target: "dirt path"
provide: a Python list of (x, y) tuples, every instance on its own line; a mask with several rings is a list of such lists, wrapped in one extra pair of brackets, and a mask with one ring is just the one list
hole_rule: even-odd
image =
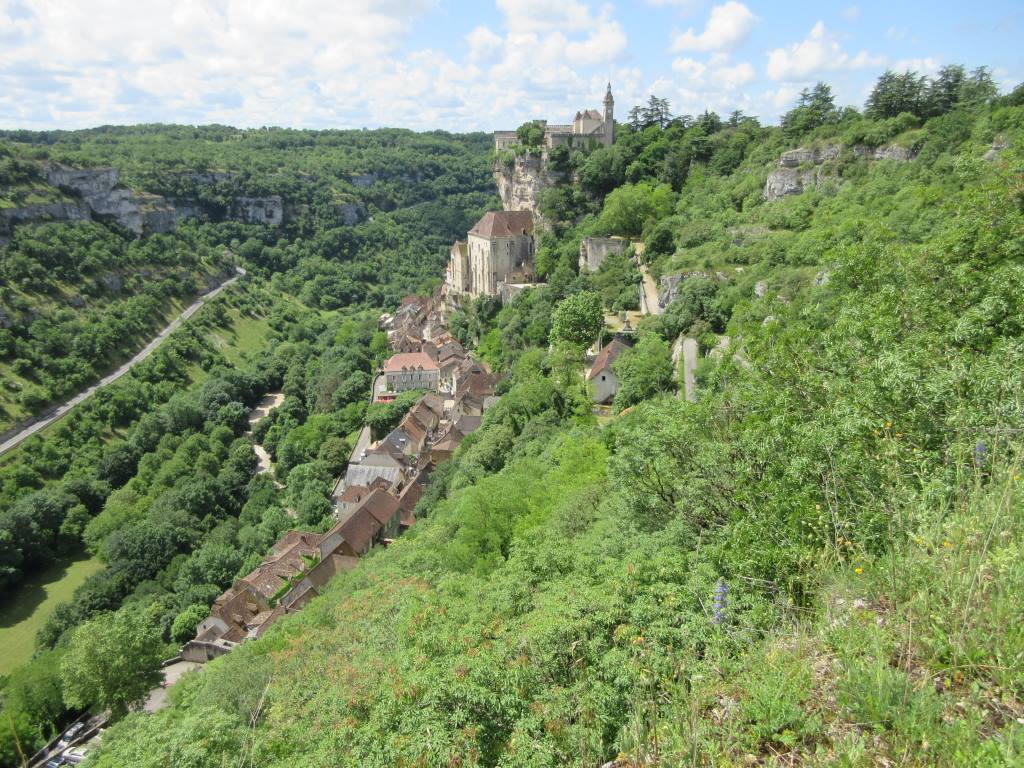
[[(284, 400), (284, 394), (280, 392), (271, 392), (264, 396), (256, 406), (249, 413), (250, 437), (253, 426), (282, 404)], [(253, 448), (258, 458), (256, 474), (268, 473), (272, 468), (272, 460), (269, 454), (261, 444), (254, 443)]]
[(695, 382), (695, 371), (697, 364), (699, 352), (699, 348), (697, 340), (693, 338), (685, 338), (682, 342), (683, 372), (683, 379), (685, 398), (688, 402), (694, 402), (696, 399)]
[(208, 301), (214, 298), (227, 287), (246, 274), (245, 270), (240, 267), (236, 267), (237, 274), (213, 290), (205, 294), (184, 310), (141, 350), (127, 362), (95, 384), (76, 395), (58, 407), (51, 415), (32, 424), (0, 445), (0, 456), (12, 449), (32, 435), (60, 419), (76, 406), (88, 398), (99, 389), (112, 383), (126, 374), (136, 365), (149, 357), (170, 334), (174, 331), (186, 320), (194, 314)]
[(642, 314), (649, 315), (658, 315), (662, 313), (662, 309), (659, 304), (657, 286), (646, 265), (642, 263), (640, 258), (644, 251), (644, 243), (634, 243), (636, 259), (642, 279), (639, 291), (640, 295), (640, 309)]

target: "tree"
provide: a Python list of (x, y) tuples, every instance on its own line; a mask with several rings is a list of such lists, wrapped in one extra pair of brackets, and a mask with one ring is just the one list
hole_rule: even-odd
[(835, 107), (834, 96), (829, 85), (820, 81), (811, 89), (802, 89), (796, 107), (785, 114), (781, 121), (782, 130), (789, 136), (796, 137), (812, 131), (825, 124), (835, 122), (838, 118), (838, 113)]
[(920, 117), (927, 113), (928, 79), (911, 70), (898, 75), (889, 69), (880, 76), (867, 100), (865, 107), (866, 114), (875, 119), (882, 119), (895, 117), (902, 113), (908, 113)]
[(601, 296), (592, 292), (581, 292), (569, 296), (557, 305), (553, 313), (551, 336), (553, 341), (562, 342), (574, 347), (585, 347), (594, 342), (604, 325)]
[(165, 649), (161, 639), (156, 610), (127, 607), (112, 613), (103, 614), (84, 623), (72, 631), (65, 654), (61, 661), (62, 686), (65, 702), (72, 708), (109, 708), (114, 719), (121, 717), (133, 706), (143, 701), (148, 693), (161, 679), (160, 665)]
[(661, 392), (671, 391), (673, 387), (673, 369), (669, 344), (654, 332), (642, 333), (639, 341), (635, 347), (622, 353), (620, 357), (612, 364), (619, 381), (619, 389), (615, 397), (615, 407), (618, 411), (652, 397)]
[(171, 626), (171, 637), (174, 642), (183, 643), (195, 636), (197, 626), (210, 614), (209, 608), (202, 604), (192, 604), (176, 616)]
[(544, 140), (545, 124), (544, 120), (533, 120), (525, 123), (519, 126), (516, 131), (518, 140), (520, 144), (526, 147), (535, 148), (540, 147)]
[(648, 182), (641, 182), (637, 184), (626, 184), (617, 188), (608, 195), (599, 221), (601, 230), (611, 234), (635, 237), (639, 237), (648, 223), (664, 218), (671, 214), (675, 204), (675, 195), (669, 185), (665, 184), (654, 185)]

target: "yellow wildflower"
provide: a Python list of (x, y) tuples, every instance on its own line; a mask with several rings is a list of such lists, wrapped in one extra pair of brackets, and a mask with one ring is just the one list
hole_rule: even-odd
[(863, 573), (863, 568), (861, 567), (856, 567), (854, 570), (857, 575), (858, 573), (858, 575)]
[(942, 546), (945, 548), (949, 548), (953, 545), (952, 544), (949, 540), (944, 540)]

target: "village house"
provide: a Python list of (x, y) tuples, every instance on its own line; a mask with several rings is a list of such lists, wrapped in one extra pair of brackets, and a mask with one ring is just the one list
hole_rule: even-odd
[(617, 339), (614, 339), (599, 352), (593, 363), (587, 378), (588, 382), (592, 385), (594, 401), (599, 404), (608, 403), (613, 399), (619, 388), (619, 381), (612, 367), (614, 363), (629, 347)]
[[(544, 149), (551, 149), (557, 146), (567, 145), (580, 147), (593, 146), (611, 146), (614, 142), (615, 133), (614, 120), (614, 101), (609, 81), (603, 103), (604, 113), (591, 109), (577, 112), (571, 124), (544, 124)], [(519, 144), (519, 139), (516, 131), (503, 130), (494, 133), (495, 149), (499, 152)]]
[(205, 661), (230, 649), (232, 645), (260, 635), (285, 611), (278, 604), (278, 599), (291, 588), (292, 582), (318, 561), (319, 534), (292, 530), (286, 533), (273, 547), (271, 552), (258, 567), (244, 577), (235, 580), (231, 587), (215, 600), (208, 617), (197, 626), (195, 639), (187, 649), (186, 659)]
[(438, 364), (426, 354), (421, 351), (414, 352), (401, 352), (392, 356), (384, 363), (383, 370), (385, 378), (385, 387), (388, 392), (395, 393), (416, 389), (427, 389), (435, 392), (439, 389), (440, 371)]

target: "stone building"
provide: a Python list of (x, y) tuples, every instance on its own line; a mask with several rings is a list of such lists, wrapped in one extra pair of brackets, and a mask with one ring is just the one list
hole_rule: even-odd
[(596, 403), (608, 403), (613, 399), (619, 388), (619, 381), (613, 369), (613, 363), (629, 348), (616, 338), (607, 345), (600, 351), (595, 359), (587, 378), (593, 389), (593, 398)]
[(426, 354), (421, 351), (395, 354), (385, 362), (383, 370), (385, 377), (387, 391), (394, 393), (415, 389), (426, 389), (437, 392), (439, 385), (440, 370), (438, 364)]
[(535, 244), (533, 214), (528, 211), (490, 211), (483, 216), (469, 232), (466, 243), (458, 242), (453, 246), (446, 276), (447, 289), (450, 298), (464, 294), (474, 298), (483, 295), (500, 295), (502, 284), (517, 284), (533, 282)]
[[(571, 124), (545, 124), (544, 146), (547, 150), (561, 145), (582, 146), (591, 143), (609, 146), (613, 144), (615, 132), (614, 125), (614, 102), (609, 81), (603, 103), (604, 113), (591, 109), (577, 112)], [(494, 137), (496, 150), (501, 151), (519, 143), (516, 131), (496, 131)]]

